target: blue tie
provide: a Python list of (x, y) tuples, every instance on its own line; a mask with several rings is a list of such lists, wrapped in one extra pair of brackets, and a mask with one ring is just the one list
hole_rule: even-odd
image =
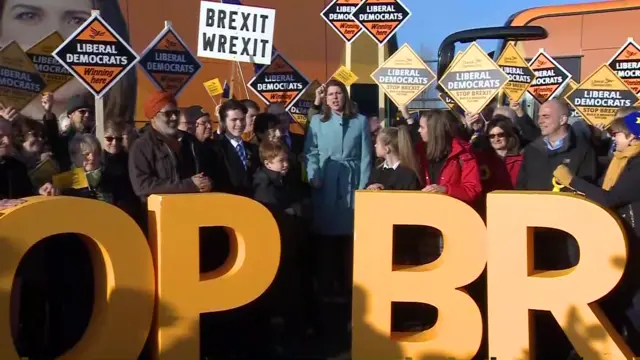
[(247, 165), (247, 160), (245, 151), (243, 146), (239, 143), (238, 143), (235, 148), (242, 162), (245, 169), (246, 171)]

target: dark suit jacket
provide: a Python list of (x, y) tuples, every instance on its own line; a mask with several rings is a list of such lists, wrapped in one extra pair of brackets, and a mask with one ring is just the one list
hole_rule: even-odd
[(289, 133), (289, 136), (291, 140), (290, 153), (298, 155), (303, 153), (304, 149), (305, 136), (303, 135), (293, 133)]
[(214, 187), (215, 191), (250, 197), (253, 195), (253, 175), (260, 165), (258, 150), (256, 145), (243, 141), (243, 145), (246, 153), (248, 163), (247, 170), (243, 165), (240, 157), (229, 139), (224, 135), (221, 139), (208, 142), (208, 146), (212, 148), (215, 159), (214, 164), (215, 168), (213, 177)]
[[(304, 148), (305, 136), (299, 134), (289, 133), (290, 141), (291, 143), (289, 151), (289, 171), (286, 177), (288, 183), (293, 184), (301, 190), (301, 194), (305, 197), (310, 195), (311, 190), (307, 182), (303, 181), (304, 175)], [(286, 143), (286, 139), (282, 141)]]

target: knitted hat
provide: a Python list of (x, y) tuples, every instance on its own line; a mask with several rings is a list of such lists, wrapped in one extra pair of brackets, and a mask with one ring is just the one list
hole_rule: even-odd
[(624, 117), (624, 122), (630, 133), (634, 135), (635, 137), (640, 138), (640, 112), (636, 111), (631, 113)]
[(182, 111), (184, 111), (184, 113), (185, 119), (190, 123), (194, 123), (200, 118), (205, 116), (209, 116), (209, 112), (208, 114), (201, 106), (195, 105), (193, 106), (188, 107)]
[(74, 95), (68, 100), (66, 108), (67, 110), (67, 115), (70, 115), (76, 111), (82, 109), (89, 109), (94, 110), (94, 105), (93, 98), (89, 96), (81, 95)]
[(150, 120), (158, 114), (166, 105), (171, 104), (178, 106), (173, 94), (168, 92), (158, 91), (152, 94), (146, 101), (144, 107), (144, 113), (146, 118)]

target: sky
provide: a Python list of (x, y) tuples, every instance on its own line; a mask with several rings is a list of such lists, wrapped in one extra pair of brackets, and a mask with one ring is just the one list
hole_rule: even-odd
[[(503, 26), (508, 18), (513, 14), (529, 8), (553, 5), (561, 5), (592, 2), (597, 0), (461, 0), (400, 0), (410, 10), (412, 14), (397, 32), (399, 46), (407, 42), (419, 54), (430, 61), (436, 59), (439, 46), (442, 41), (452, 33), (463, 30), (482, 27)], [(483, 41), (478, 43), (488, 52), (494, 50), (496, 45), (496, 41)]]

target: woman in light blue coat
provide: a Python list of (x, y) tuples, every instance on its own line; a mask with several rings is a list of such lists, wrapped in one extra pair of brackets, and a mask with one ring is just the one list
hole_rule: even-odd
[(304, 148), (307, 176), (314, 190), (313, 204), (314, 210), (314, 228), (317, 233), (328, 236), (338, 236), (353, 235), (354, 191), (360, 189), (365, 189), (371, 170), (372, 143), (367, 119), (362, 115), (356, 113), (355, 106), (349, 99), (345, 84), (332, 79), (325, 87), (326, 94), (322, 114), (313, 116), (307, 133)]
[(331, 79), (325, 86), (325, 96), (322, 113), (312, 116), (307, 132), (304, 150), (307, 176), (313, 189), (313, 225), (316, 236), (314, 256), (319, 263), (319, 282), (332, 287), (337, 281), (346, 287), (341, 289), (350, 292), (350, 275), (352, 258), (353, 236), (354, 202), (355, 191), (366, 187), (371, 169), (372, 145), (368, 121), (364, 116), (358, 114), (354, 103), (350, 101), (345, 84)]

